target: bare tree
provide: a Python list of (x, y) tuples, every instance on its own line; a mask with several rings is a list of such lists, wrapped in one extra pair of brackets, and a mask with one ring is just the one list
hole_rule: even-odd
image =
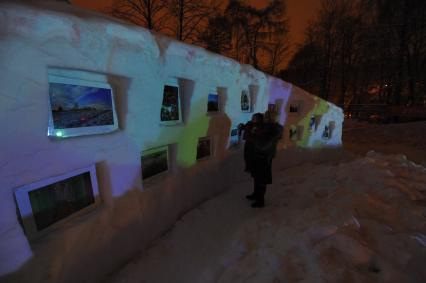
[(249, 57), (250, 55), (250, 62), (255, 68), (259, 68), (258, 51), (268, 45), (273, 37), (278, 34), (286, 33), (285, 4), (283, 0), (274, 0), (269, 3), (269, 5), (262, 9), (257, 9), (249, 6), (247, 9), (248, 15), (248, 24), (244, 28), (245, 37), (250, 50)]
[(169, 28), (178, 40), (186, 42), (194, 43), (198, 42), (199, 35), (204, 29), (207, 24), (209, 18), (213, 16), (218, 9), (219, 2), (214, 0), (207, 1), (193, 0), (168, 0), (168, 11), (173, 19), (173, 23)]
[(163, 29), (165, 24), (165, 20), (164, 13), (167, 6), (166, 1), (162, 0), (117, 0), (110, 9), (110, 12), (113, 16), (127, 20), (135, 24), (143, 26), (151, 30), (159, 31)]
[(218, 15), (209, 19), (208, 24), (204, 32), (201, 33), (199, 40), (205, 45), (207, 49), (213, 52), (221, 54), (225, 54), (231, 50), (232, 44), (232, 35), (228, 30), (231, 24), (228, 18), (222, 15)]

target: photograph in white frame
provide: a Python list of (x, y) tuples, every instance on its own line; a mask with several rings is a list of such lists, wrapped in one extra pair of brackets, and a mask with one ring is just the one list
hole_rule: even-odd
[(14, 193), (19, 212), (26, 235), (30, 239), (36, 238), (59, 226), (62, 223), (72, 218), (95, 208), (100, 203), (95, 165), (75, 170), (62, 175), (52, 177), (29, 184), (15, 189)]
[(292, 141), (297, 141), (298, 139), (298, 129), (295, 125), (291, 125), (289, 129), (289, 139)]
[(309, 130), (311, 131), (315, 131), (317, 126), (316, 117), (317, 116), (311, 115), (309, 122)]
[(216, 113), (220, 111), (220, 99), (218, 91), (214, 88), (211, 88), (209, 94), (208, 93), (207, 111), (209, 113)]
[(240, 144), (241, 140), (240, 131), (239, 132), (238, 128), (232, 128), (230, 133), (229, 144), (228, 148), (238, 148)]
[(208, 159), (213, 155), (213, 142), (211, 137), (202, 137), (204, 138), (199, 138), (197, 146), (197, 153), (196, 157), (197, 161)]
[(108, 83), (95, 81), (87, 81), (78, 79), (49, 75), (49, 100), (48, 107), (49, 111), (48, 132), (48, 137), (64, 138), (85, 135), (109, 133), (118, 129), (118, 123), (114, 100), (114, 93), (112, 88)]
[(142, 179), (145, 180), (169, 171), (169, 146), (165, 146), (157, 147), (143, 151), (141, 155), (141, 159)]
[(169, 79), (166, 83), (163, 88), (163, 96), (160, 114), (160, 124), (165, 125), (176, 125), (182, 123), (182, 119), (181, 96), (181, 91), (179, 86), (179, 82), (177, 78), (173, 79)]
[(243, 90), (241, 94), (241, 111), (244, 112), (251, 112), (251, 101), (250, 97), (249, 92), (248, 90)]
[(296, 101), (290, 101), (289, 104), (288, 109), (288, 113), (294, 115), (299, 115), (301, 112), (301, 108), (303, 104), (302, 101), (294, 100)]

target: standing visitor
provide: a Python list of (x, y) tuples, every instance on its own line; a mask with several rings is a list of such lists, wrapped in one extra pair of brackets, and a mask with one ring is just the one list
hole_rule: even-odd
[(272, 160), (276, 154), (276, 147), (282, 136), (283, 128), (281, 125), (276, 122), (277, 113), (272, 111), (266, 111), (264, 117), (264, 122), (261, 126), (261, 130), (253, 137), (253, 146), (254, 146), (252, 159), (253, 159), (251, 174), (254, 180), (254, 192), (246, 197), (247, 199), (255, 201), (254, 202), (251, 207), (264, 207), (264, 198), (267, 185), (272, 183)]

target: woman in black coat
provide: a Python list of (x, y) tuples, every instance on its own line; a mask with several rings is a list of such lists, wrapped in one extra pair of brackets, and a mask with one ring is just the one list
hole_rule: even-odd
[(272, 160), (276, 154), (276, 148), (278, 141), (282, 138), (283, 127), (276, 122), (276, 113), (267, 111), (264, 116), (264, 123), (259, 128), (258, 134), (254, 136), (253, 143), (254, 147), (252, 159), (253, 159), (251, 174), (254, 180), (254, 192), (246, 197), (251, 200), (255, 200), (251, 207), (264, 207), (264, 197), (267, 185), (272, 183)]

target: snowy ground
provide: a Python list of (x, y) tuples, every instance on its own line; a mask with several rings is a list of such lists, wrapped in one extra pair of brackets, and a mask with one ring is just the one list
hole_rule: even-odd
[[(169, 233), (160, 239), (146, 252), (112, 275), (107, 281), (111, 283), (128, 282), (426, 282), (426, 271), (424, 267), (426, 260), (426, 168), (413, 163), (401, 155), (387, 155), (371, 152), (362, 157), (319, 163), (305, 163), (274, 172), (274, 184), (269, 187), (266, 198), (267, 206), (262, 209), (252, 209), (244, 198), (251, 188), (251, 183), (249, 178), (233, 185), (231, 189), (188, 213), (181, 219)], [(385, 128), (368, 126), (362, 131), (381, 132), (381, 137), (396, 136), (386, 132)], [(408, 139), (407, 149), (422, 150), (423, 144), (412, 143), (415, 137)], [(363, 142), (358, 150), (369, 147), (368, 142)], [(408, 128), (424, 127), (419, 123)], [(346, 137), (356, 141), (356, 135)], [(361, 129), (351, 132), (358, 134)], [(394, 126), (388, 126), (393, 132)]]

